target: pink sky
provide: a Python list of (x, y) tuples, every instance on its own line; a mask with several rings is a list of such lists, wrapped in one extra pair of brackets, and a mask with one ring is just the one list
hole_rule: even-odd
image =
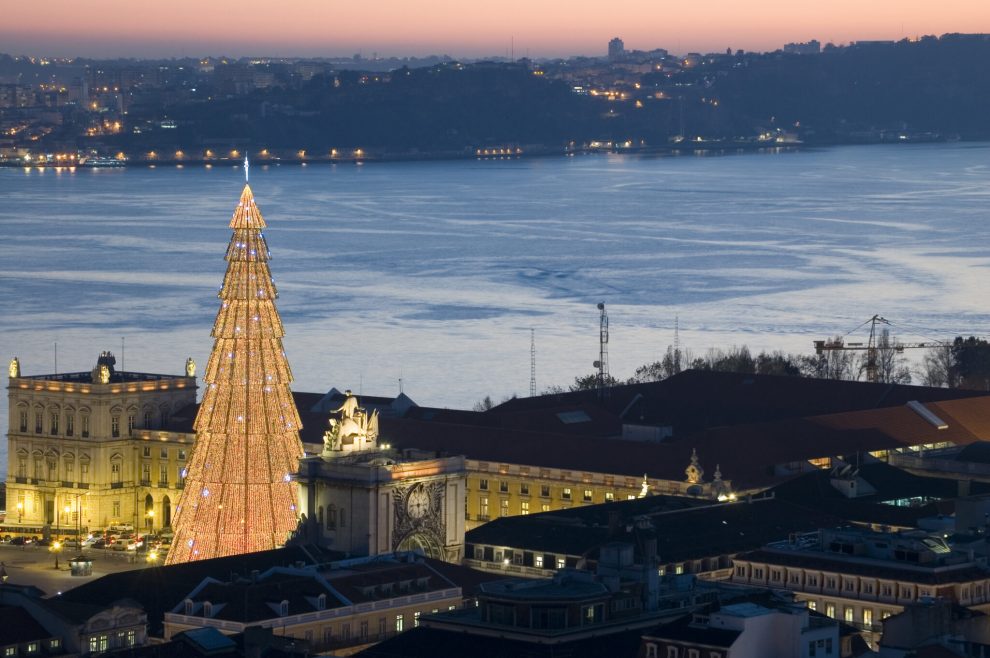
[(608, 39), (619, 35), (630, 49), (667, 48), (673, 52), (776, 49), (787, 42), (814, 39), (839, 43), (867, 39), (892, 39), (950, 32), (990, 32), (990, 0), (749, 0), (674, 0), (666, 3), (655, 0), (365, 0), (361, 3), (348, 0), (162, 0), (153, 3), (145, 0), (51, 0), (31, 3), (13, 0), (4, 9), (0, 31), (0, 52), (54, 56), (198, 56), (202, 55), (347, 56), (359, 51), (366, 56), (449, 54), (458, 58), (505, 54), (514, 40), (515, 56), (545, 57), (604, 53)]

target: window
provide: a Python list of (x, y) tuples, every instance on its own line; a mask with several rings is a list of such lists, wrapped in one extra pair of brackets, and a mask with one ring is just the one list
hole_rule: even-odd
[(111, 417), (111, 434), (113, 438), (118, 438), (120, 435), (120, 418), (117, 414)]
[(103, 652), (108, 650), (109, 646), (109, 636), (105, 634), (103, 635), (95, 636), (91, 636), (89, 640), (89, 649), (91, 653), (96, 652)]
[(65, 473), (65, 481), (73, 481), (74, 464), (72, 461), (66, 460), (64, 469)]
[(118, 461), (112, 461), (111, 464), (111, 483), (119, 483), (121, 480), (121, 463)]
[(807, 608), (812, 611), (816, 611), (817, 609), (817, 602), (813, 600), (809, 600), (808, 602), (807, 600)]
[(604, 497), (605, 501), (608, 502), (614, 502), (615, 498), (614, 492), (605, 492)]
[(39, 434), (43, 433), (42, 420), (42, 416), (41, 412), (35, 412), (35, 434)]
[(180, 460), (185, 460), (186, 458), (186, 450), (184, 449), (179, 449), (177, 458)]
[(26, 471), (27, 471), (26, 466), (27, 462), (26, 458), (20, 457), (18, 458), (17, 477), (23, 478), (27, 478)]
[(59, 415), (57, 412), (53, 412), (50, 417), (50, 434), (55, 435), (59, 434)]
[(168, 481), (168, 464), (160, 464), (159, 483), (165, 485)]
[(534, 558), (534, 566), (537, 568), (543, 568), (544, 559), (543, 555), (535, 555)]
[(746, 571), (745, 566), (741, 565), (736, 565), (735, 570), (736, 576), (741, 577), (739, 578), (745, 577), (746, 573), (744, 572)]
[(593, 494), (592, 490), (586, 489), (583, 492), (583, 502), (587, 502), (588, 503), (592, 502), (592, 498)]
[(653, 643), (648, 643), (646, 649), (646, 658), (658, 658), (657, 651), (657, 645)]
[(85, 438), (89, 437), (89, 420), (90, 420), (88, 415), (81, 415), (81, 437)]
[(39, 644), (36, 642), (29, 642), (26, 647), (26, 653), (36, 653), (39, 648)]
[(66, 416), (66, 436), (73, 436), (74, 432), (74, 417), (71, 413)]
[(21, 432), (27, 432), (28, 420), (28, 412), (22, 409), (19, 413), (19, 424)]
[(835, 618), (835, 604), (832, 602), (825, 602), (825, 613), (827, 617)]
[(844, 606), (844, 621), (850, 623), (854, 621), (854, 608), (851, 606)]
[(562, 498), (565, 500), (571, 500), (572, 496), (571, 488), (564, 488), (562, 491)]
[(489, 483), (487, 479), (481, 479), (479, 482), (479, 490), (487, 491), (489, 488)]
[(509, 492), (509, 485), (507, 481), (503, 480), (499, 482), (499, 488), (500, 492), (505, 493)]
[(160, 450), (160, 459), (165, 460), (167, 460), (169, 455), (168, 454), (168, 448), (163, 446)]
[(369, 632), (369, 625), (367, 620), (360, 622), (359, 635), (362, 641), (364, 641), (368, 638)]
[(489, 514), (489, 501), (488, 497), (482, 496), (479, 500), (479, 517), (487, 518)]
[(565, 568), (566, 563), (564, 557), (557, 557), (556, 560), (556, 567), (557, 569), (561, 569)]
[(398, 614), (395, 618), (395, 628), (396, 632), (402, 632), (404, 624), (404, 615)]
[(520, 485), (520, 495), (529, 495), (529, 485), (525, 483), (521, 484)]
[(113, 501), (112, 506), (112, 514), (115, 520), (119, 519), (120, 515), (120, 501)]
[(676, 575), (680, 575), (684, 573), (684, 565), (682, 564), (677, 564), (675, 567), (674, 571)]
[(50, 458), (46, 460), (47, 466), (48, 480), (51, 481), (58, 479), (57, 470), (57, 462), (55, 458)]
[(150, 429), (152, 425), (152, 413), (149, 411), (145, 411), (143, 417), (144, 424), (144, 428)]
[(872, 626), (873, 620), (872, 608), (864, 608), (862, 612), (862, 622), (864, 626), (868, 627)]
[(144, 482), (150, 482), (150, 463), (144, 462), (146, 463), (142, 463), (142, 471), (141, 480)]
[(522, 501), (520, 504), (520, 511), (521, 515), (528, 515), (530, 512), (529, 501)]
[(544, 502), (541, 506), (541, 510), (542, 512), (546, 512), (550, 511), (550, 505)]
[(379, 620), (379, 636), (384, 638), (386, 631), (386, 618), (382, 616)]
[(128, 435), (132, 435), (135, 425), (135, 416), (131, 413), (127, 418), (127, 425)]
[(80, 463), (80, 483), (88, 483), (89, 463)]
[(151, 456), (151, 447), (147, 445), (146, 445), (144, 446), (143, 447), (143, 457), (148, 458), (152, 457)]
[(880, 616), (882, 620), (886, 619), (891, 616), (892, 616), (893, 613), (889, 610), (881, 610)]
[(420, 611), (415, 611), (414, 614), (414, 628), (418, 628), (419, 626), (420, 617), (421, 613)]
[(541, 491), (540, 495), (545, 498), (549, 498), (551, 494), (551, 489), (549, 485), (541, 485)]
[(667, 658), (679, 658), (679, 651), (678, 647), (672, 646), (667, 646)]
[(502, 499), (500, 502), (500, 517), (504, 517), (509, 516), (509, 501), (506, 499)]

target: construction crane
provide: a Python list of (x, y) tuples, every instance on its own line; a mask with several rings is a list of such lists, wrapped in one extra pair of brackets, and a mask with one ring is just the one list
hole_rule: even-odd
[[(879, 381), (878, 353), (877, 338), (878, 338), (877, 325), (884, 325), (891, 326), (891, 322), (878, 315), (874, 316), (853, 330), (853, 332), (869, 323), (870, 331), (868, 341), (865, 345), (861, 342), (845, 342), (844, 337), (827, 340), (813, 340), (816, 354), (820, 356), (826, 352), (835, 351), (866, 351), (866, 357), (865, 371), (867, 381), (875, 383)], [(894, 343), (887, 346), (899, 353), (906, 349), (944, 347), (945, 343), (935, 341), (931, 342), (901, 343)]]
[(599, 359), (593, 362), (593, 367), (597, 368), (596, 385), (599, 398), (603, 399), (607, 397), (611, 379), (608, 366), (608, 355), (607, 348), (609, 339), (608, 320), (604, 302), (600, 302), (597, 307), (600, 312), (599, 355)]

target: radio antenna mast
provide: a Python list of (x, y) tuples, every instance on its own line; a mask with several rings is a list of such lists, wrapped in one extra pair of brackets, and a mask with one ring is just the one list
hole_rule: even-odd
[(535, 335), (535, 329), (531, 328), (531, 344), (530, 351), (531, 361), (530, 384), (530, 397), (536, 396), (536, 358)]

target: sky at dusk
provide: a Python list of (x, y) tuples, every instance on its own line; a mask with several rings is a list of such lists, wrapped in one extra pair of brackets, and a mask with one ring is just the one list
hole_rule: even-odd
[(629, 49), (666, 48), (674, 53), (723, 51), (727, 48), (750, 50), (775, 50), (787, 42), (813, 39), (840, 44), (855, 40), (893, 39), (951, 32), (990, 32), (990, 2), (984, 0), (726, 0), (658, 2), (654, 0), (509, 0), (489, 1), (415, 0), (282, 0), (171, 0), (157, 3), (113, 0), (52, 0), (32, 3), (8, 0), (0, 25), (0, 52), (40, 56), (153, 57), (220, 55), (239, 56), (348, 56), (359, 52), (366, 57), (441, 54), (457, 57), (505, 56), (514, 44), (514, 56), (548, 57), (604, 54), (608, 39), (619, 35)]

